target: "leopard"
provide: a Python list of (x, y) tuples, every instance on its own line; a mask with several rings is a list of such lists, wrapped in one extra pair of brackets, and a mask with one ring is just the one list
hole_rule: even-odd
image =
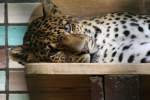
[[(128, 12), (114, 12), (106, 14), (102, 16), (94, 16), (87, 19), (82, 19), (77, 17), (66, 15), (61, 14), (57, 6), (54, 6), (47, 6), (50, 7), (55, 7), (48, 10), (42, 11), (48, 13), (39, 18), (38, 18), (31, 22), (26, 33), (24, 37), (24, 43), (21, 51), (25, 52), (29, 51), (35, 58), (30, 61), (28, 62), (36, 62), (34, 59), (39, 59), (37, 62), (43, 62), (44, 61), (49, 62), (53, 62), (50, 58), (52, 57), (56, 62), (61, 62), (59, 58), (66, 59), (74, 56), (76, 60), (72, 60), (67, 62), (79, 61), (81, 64), (83, 60), (84, 62), (97, 63), (150, 63), (150, 16), (148, 15), (136, 14)], [(82, 59), (81, 61), (76, 59), (81, 57)], [(50, 4), (54, 5), (51, 1)], [(60, 14), (54, 14), (58, 12)], [(71, 52), (68, 55), (67, 52)], [(27, 52), (26, 55), (30, 55)], [(54, 12), (50, 14), (49, 12)], [(24, 54), (26, 53), (21, 53)], [(64, 61), (65, 62), (68, 60)]]

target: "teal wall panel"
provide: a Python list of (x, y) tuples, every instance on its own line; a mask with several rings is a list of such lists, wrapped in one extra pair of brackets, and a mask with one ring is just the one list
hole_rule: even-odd
[(29, 100), (29, 98), (28, 94), (10, 94), (9, 96), (9, 100)]
[(6, 61), (7, 63), (6, 58), (6, 50), (5, 52), (6, 49), (5, 48), (1, 48), (0, 51), (0, 69), (2, 69), (6, 68)]
[(6, 75), (5, 71), (0, 71), (0, 91), (5, 91), (5, 87), (6, 79)]
[(0, 26), (0, 46), (4, 46), (5, 44), (5, 26)]
[(27, 29), (27, 26), (8, 26), (8, 44), (9, 46), (13, 46), (22, 45), (23, 43), (23, 38), (25, 33)]
[(11, 23), (28, 23), (33, 11), (34, 11), (36, 7), (40, 5), (40, 3), (8, 3), (8, 22)]
[(6, 100), (6, 94), (0, 94), (0, 100)]
[[(4, 23), (4, 4), (5, 3), (0, 3), (0, 23)], [(0, 1), (1, 2), (1, 0)]]

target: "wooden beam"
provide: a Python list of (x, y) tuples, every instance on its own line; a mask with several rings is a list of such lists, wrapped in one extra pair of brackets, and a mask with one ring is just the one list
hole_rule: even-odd
[(52, 63), (31, 63), (26, 65), (26, 70), (27, 74), (47, 74), (70, 75), (97, 75), (114, 74), (139, 74), (150, 75), (150, 64), (99, 64), (83, 63)]

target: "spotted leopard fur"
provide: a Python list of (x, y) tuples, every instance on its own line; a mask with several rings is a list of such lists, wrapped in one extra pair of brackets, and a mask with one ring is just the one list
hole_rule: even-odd
[(122, 12), (124, 13), (114, 13), (108, 14), (102, 17), (98, 17), (90, 20), (86, 20), (80, 21), (80, 26), (82, 26), (85, 33), (86, 34), (92, 34), (92, 35), (95, 39), (95, 41), (99, 48), (98, 53), (97, 51), (93, 57), (92, 62), (105, 63), (143, 63), (150, 62), (150, 17), (145, 15), (137, 15), (126, 12)]
[[(145, 15), (136, 15), (131, 13), (125, 12), (121, 12), (117, 13), (111, 13), (101, 17), (97, 16), (97, 17), (90, 18), (87, 20), (83, 20), (69, 16), (64, 16), (60, 15), (45, 17), (41, 17), (33, 21), (30, 25), (26, 34), (24, 38), (24, 43), (25, 47), (27, 44), (29, 50), (35, 57), (40, 59), (37, 61), (50, 61), (49, 58), (54, 55), (61, 51), (62, 52), (68, 50), (68, 52), (72, 51), (76, 51), (76, 53), (70, 53), (73, 55), (79, 54), (83, 54), (82, 50), (86, 55), (87, 53), (92, 57), (90, 58), (92, 63), (146, 63), (150, 62), (150, 17)], [(71, 42), (71, 39), (66, 41), (63, 41), (66, 36), (74, 37), (72, 34), (80, 35), (81, 34), (88, 38), (90, 40), (80, 48), (78, 47), (80, 46), (74, 46), (75, 43)], [(84, 42), (80, 41), (78, 45), (82, 44)], [(22, 48), (26, 51), (27, 51), (26, 48)], [(62, 55), (67, 55), (64, 53), (62, 53)], [(70, 43), (72, 44), (64, 44), (66, 43)], [(86, 47), (86, 50), (84, 50), (84, 47)], [(84, 52), (84, 51), (88, 51), (89, 52)]]

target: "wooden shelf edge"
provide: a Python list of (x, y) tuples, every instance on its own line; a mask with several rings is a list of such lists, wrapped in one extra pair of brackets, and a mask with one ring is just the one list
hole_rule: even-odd
[(100, 64), (94, 63), (96, 64), (88, 63), (28, 63), (30, 64), (26, 64), (26, 73), (27, 75), (32, 74), (40, 74), (59, 75), (97, 75), (114, 74), (137, 74), (146, 75), (150, 75), (150, 64)]

